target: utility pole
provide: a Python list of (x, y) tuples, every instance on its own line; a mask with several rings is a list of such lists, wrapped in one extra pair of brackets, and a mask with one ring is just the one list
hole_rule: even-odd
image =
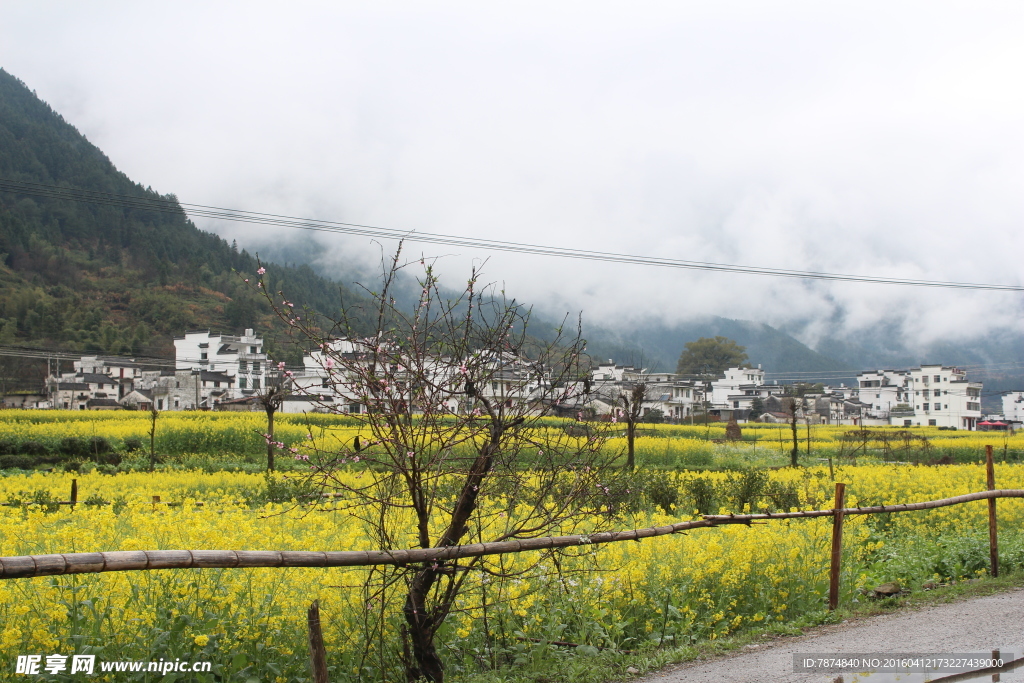
[(201, 369), (193, 369), (191, 373), (194, 379), (195, 385), (195, 410), (200, 410), (200, 391), (201, 373)]

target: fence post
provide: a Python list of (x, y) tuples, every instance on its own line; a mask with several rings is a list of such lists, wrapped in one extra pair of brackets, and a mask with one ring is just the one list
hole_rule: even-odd
[[(990, 571), (992, 577), (998, 577), (999, 569), (996, 506), (996, 499), (991, 497), (988, 502), (989, 539), (990, 545)], [(993, 455), (993, 447), (990, 445), (986, 445), (986, 461), (987, 487), (989, 491), (995, 490), (995, 481)]]
[(78, 488), (77, 479), (72, 479), (71, 486), (70, 499), (70, 505), (73, 510), (77, 503), (78, 497)]
[(841, 569), (842, 534), (844, 517), (843, 510), (845, 506), (845, 484), (837, 482), (835, 486), (835, 499), (832, 538), (831, 563), (829, 597), (829, 610), (834, 610), (838, 607)]
[(314, 600), (309, 608), (307, 617), (308, 623), (308, 637), (313, 678), (314, 683), (329, 683), (328, 672), (326, 662), (326, 653), (323, 641), (320, 619), (318, 600)]
[(158, 505), (161, 501), (161, 497), (158, 495), (154, 495), (152, 498), (152, 506), (154, 511), (156, 511)]

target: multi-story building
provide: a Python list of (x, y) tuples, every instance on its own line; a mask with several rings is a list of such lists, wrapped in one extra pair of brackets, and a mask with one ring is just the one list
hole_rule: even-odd
[(911, 410), (910, 375), (908, 371), (886, 370), (874, 370), (859, 373), (857, 377), (859, 389), (858, 396), (864, 411), (864, 418), (888, 420), (890, 416), (901, 417)]
[[(146, 371), (135, 381), (134, 390), (150, 401), (156, 410), (206, 410), (215, 408), (218, 402), (233, 399), (235, 378), (224, 373), (190, 369), (180, 370)], [(134, 406), (141, 400), (137, 397), (132, 397)]]
[(973, 430), (981, 417), (981, 397), (982, 383), (968, 381), (964, 369), (938, 364), (925, 364), (909, 370), (882, 370), (863, 372), (858, 375), (860, 401), (864, 407), (865, 420), (884, 420), (892, 426), (933, 426)]
[(263, 339), (255, 335), (253, 329), (246, 329), (242, 336), (211, 334), (209, 330), (189, 332), (183, 337), (174, 339), (176, 355), (175, 366), (177, 370), (202, 370), (212, 373), (220, 373), (232, 379), (232, 385), (228, 398), (239, 398), (259, 391), (267, 386), (267, 356), (263, 347)]
[(1003, 416), (1006, 421), (1017, 423), (1024, 423), (1024, 391), (1010, 391), (1002, 394), (1002, 410)]

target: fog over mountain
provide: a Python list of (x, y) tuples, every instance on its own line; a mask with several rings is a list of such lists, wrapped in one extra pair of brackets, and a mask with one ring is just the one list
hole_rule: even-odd
[[(42, 2), (0, 6), (0, 66), (24, 80), (133, 178), (188, 202), (418, 231), (701, 261), (918, 279), (1021, 284), (1024, 211), (1024, 77), (1024, 6), (909, 2), (839, 6), (816, 3), (518, 3), (498, 7), (467, 3), (176, 3), (171, 6)], [(485, 275), (547, 313), (578, 312), (637, 347), (667, 330), (716, 317), (767, 323), (850, 368), (881, 360), (959, 362), (939, 355), (1007, 359), (1022, 347), (1024, 296), (1016, 294), (813, 281), (628, 266), (412, 244), (411, 251), (443, 256), (442, 270), (457, 285), (471, 264), (486, 258)], [(317, 235), (315, 265), (326, 272), (372, 274), (381, 246), (364, 238)], [(198, 226), (275, 257), (309, 250), (293, 231), (196, 219)]]

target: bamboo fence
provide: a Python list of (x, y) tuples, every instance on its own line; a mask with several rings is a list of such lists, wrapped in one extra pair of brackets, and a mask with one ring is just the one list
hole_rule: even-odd
[[(797, 512), (724, 515), (704, 515), (703, 519), (631, 530), (513, 540), (436, 548), (367, 551), (161, 550), (99, 552), (0, 557), (0, 578), (9, 579), (69, 574), (162, 569), (287, 567), (345, 567), (443, 562), (469, 557), (582, 546), (623, 541), (637, 541), (698, 528), (706, 528), (729, 524), (749, 524), (755, 521), (836, 516), (836, 508)], [(977, 492), (940, 500), (903, 504), (839, 509), (843, 515), (875, 514), (930, 509), (995, 498), (1024, 498), (1024, 489), (1008, 489)]]
[[(834, 610), (838, 601), (843, 519), (851, 515), (877, 514), (932, 509), (982, 500), (989, 500), (990, 573), (998, 577), (998, 555), (995, 500), (999, 498), (1024, 498), (1024, 489), (996, 490), (991, 446), (986, 448), (987, 490), (933, 501), (864, 507), (844, 508), (845, 484), (836, 483), (836, 504), (830, 509), (789, 512), (715, 515), (703, 515), (702, 519), (637, 529), (586, 534), (519, 539), (436, 548), (363, 551), (187, 550), (144, 550), (0, 557), (0, 580), (72, 574), (165, 569), (220, 568), (349, 567), (391, 565), (402, 566), (421, 563), (446, 563), (461, 558), (592, 545), (624, 541), (636, 541), (701, 528), (709, 528), (730, 524), (749, 524), (771, 520), (833, 517), (830, 594), (829, 607)], [(71, 505), (77, 502), (77, 482), (73, 482)], [(159, 497), (154, 496), (154, 505), (160, 504)]]

